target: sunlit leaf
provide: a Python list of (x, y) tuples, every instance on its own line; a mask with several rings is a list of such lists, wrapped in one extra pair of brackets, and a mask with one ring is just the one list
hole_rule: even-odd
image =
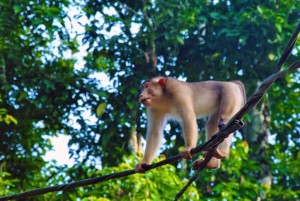
[(275, 56), (273, 53), (270, 53), (268, 56), (268, 57), (272, 62), (274, 60)]
[(102, 115), (104, 112), (106, 108), (106, 105), (108, 105), (104, 102), (98, 105), (96, 110), (96, 114), (98, 117)]
[(16, 14), (21, 13), (19, 12), (23, 9), (18, 5), (14, 5), (13, 7), (14, 11)]
[(12, 116), (11, 115), (7, 115), (8, 121), (14, 123), (14, 124), (18, 124), (18, 120)]
[(259, 6), (257, 6), (257, 9), (260, 14), (263, 14), (263, 11), (261, 7)]
[(7, 109), (3, 108), (0, 108), (0, 115), (6, 114), (7, 113)]

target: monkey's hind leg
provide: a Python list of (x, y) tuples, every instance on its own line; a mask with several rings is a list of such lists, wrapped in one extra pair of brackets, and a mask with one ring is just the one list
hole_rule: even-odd
[[(218, 149), (217, 148), (214, 154), (214, 158), (215, 157), (219, 159), (228, 158), (229, 156), (229, 149), (232, 137), (231, 133), (219, 146)], [(219, 131), (223, 130), (226, 124), (225, 123), (225, 122), (223, 118), (222, 117), (218, 123), (218, 125)]]
[[(211, 115), (207, 122), (206, 127), (207, 139), (210, 139), (214, 134), (218, 132), (218, 114)], [(213, 169), (220, 168), (220, 158), (222, 158), (226, 157), (226, 154), (222, 152), (222, 148), (221, 150), (218, 148), (209, 162), (206, 166), (207, 169)], [(193, 169), (195, 170), (199, 168), (201, 163), (205, 160), (203, 159), (199, 159), (193, 162)], [(209, 154), (207, 153), (208, 152), (204, 153), (204, 157), (205, 157)]]

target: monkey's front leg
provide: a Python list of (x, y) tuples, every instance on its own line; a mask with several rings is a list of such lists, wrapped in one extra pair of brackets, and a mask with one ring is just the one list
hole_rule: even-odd
[(138, 173), (145, 173), (144, 165), (145, 166), (150, 165), (161, 144), (163, 133), (163, 128), (165, 123), (165, 119), (164, 114), (156, 112), (150, 109), (147, 110), (148, 120), (147, 130), (146, 147), (145, 154), (144, 154), (142, 162), (138, 163), (135, 167), (135, 171)]
[(182, 120), (182, 126), (185, 143), (185, 147), (180, 153), (183, 158), (188, 160), (192, 159), (192, 154), (191, 156), (190, 150), (196, 146), (198, 137), (198, 129), (197, 125), (196, 116), (193, 111), (187, 112), (189, 111), (185, 111), (183, 112), (185, 113), (181, 114)]

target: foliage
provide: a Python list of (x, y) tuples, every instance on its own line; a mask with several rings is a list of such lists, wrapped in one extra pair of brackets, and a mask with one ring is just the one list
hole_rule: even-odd
[[(5, 122), (3, 123), (10, 124), (12, 121), (12, 123), (17, 124), (18, 121), (12, 116), (8, 114), (7, 115), (7, 110), (4, 108), (0, 108), (0, 122)], [(2, 102), (1, 96), (0, 94), (0, 106)]]
[[(0, 41), (1, 75), (1, 85), (0, 92), (2, 99), (1, 108), (5, 108), (1, 111), (7, 111), (6, 118), (15, 123), (18, 119), (18, 124), (7, 124), (4, 122), (0, 122), (1, 135), (0, 146), (0, 161), (1, 171), (8, 172), (13, 180), (17, 178), (19, 182), (11, 189), (11, 193), (15, 193), (30, 188), (43, 186), (47, 179), (42, 174), (41, 169), (46, 163), (43, 159), (44, 154), (52, 146), (45, 136), (50, 135), (57, 135), (58, 132), (63, 132), (66, 122), (66, 115), (71, 107), (75, 107), (72, 102), (72, 91), (76, 89), (69, 87), (74, 85), (74, 79), (77, 75), (73, 68), (74, 60), (63, 58), (62, 52), (68, 49), (68, 46), (72, 43), (64, 26), (64, 19), (67, 15), (63, 10), (70, 3), (67, 1), (27, 1), (8, 0), (0, 2), (0, 31), (1, 37)], [(57, 39), (61, 44), (57, 47), (53, 46)]]
[[(177, 0), (137, 1), (88, 0), (84, 2), (68, 0), (59, 1), (3, 0), (0, 4), (0, 155), (0, 195), (12, 194), (25, 190), (63, 183), (94, 176), (133, 168), (136, 161), (133, 157), (129, 144), (132, 134), (144, 135), (146, 128), (145, 110), (137, 102), (139, 84), (150, 76), (160, 74), (193, 81), (211, 79), (226, 80), (241, 79), (245, 84), (249, 95), (253, 92), (261, 80), (271, 74), (282, 51), (298, 22), (299, 16), (299, 0), (274, 1), (208, 1), (200, 0), (181, 1)], [(229, 159), (224, 161), (220, 170), (205, 171), (183, 199), (220, 200), (296, 200), (299, 196), (299, 146), (300, 119), (299, 94), (299, 70), (276, 82), (254, 112), (249, 114), (246, 119), (246, 128), (238, 133)], [(96, 185), (61, 193), (38, 196), (35, 200), (134, 200), (171, 200), (194, 172), (190, 170), (191, 162), (181, 161), (175, 164), (166, 166), (143, 175), (137, 175)], [(71, 137), (69, 143), (71, 156), (76, 162), (73, 167), (60, 166), (53, 162), (45, 161), (43, 157), (48, 150), (52, 148), (49, 137), (65, 134)], [(179, 148), (183, 146), (181, 130), (173, 122), (165, 132), (165, 142), (161, 152), (167, 157), (178, 153)], [(287, 64), (299, 59), (299, 40)], [(87, 51), (84, 60), (80, 62), (75, 59), (76, 54), (85, 47)], [(259, 179), (272, 174), (272, 185), (268, 185)], [(85, 29), (82, 33), (70, 26), (75, 21)], [(199, 120), (200, 134), (204, 134), (204, 122)], [(79, 10), (79, 14), (70, 17), (71, 8)], [(205, 140), (201, 136), (199, 144)]]
[[(126, 178), (118, 179), (112, 182), (106, 182), (95, 187), (94, 191), (89, 192), (89, 195), (106, 198), (110, 200), (168, 200), (173, 198), (179, 188), (183, 187), (184, 182), (176, 175), (176, 171), (175, 166), (167, 165), (156, 169), (144, 175), (140, 174), (136, 174), (132, 176)], [(124, 171), (129, 169), (133, 169), (137, 161), (132, 157), (128, 158), (124, 158), (124, 162), (117, 167), (108, 168), (99, 172), (103, 175)], [(193, 185), (188, 191), (184, 198), (181, 200), (199, 200), (199, 193)]]
[(11, 189), (14, 189), (15, 185), (19, 182), (17, 179), (11, 178), (11, 177), (10, 173), (6, 172), (1, 172), (0, 175), (1, 175), (0, 180), (0, 196), (4, 196), (10, 193)]

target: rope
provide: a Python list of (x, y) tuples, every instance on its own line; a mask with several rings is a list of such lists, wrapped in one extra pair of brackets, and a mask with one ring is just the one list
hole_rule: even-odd
[[(191, 150), (191, 154), (193, 155), (197, 154), (202, 151), (209, 151), (208, 155), (206, 156), (204, 161), (199, 168), (196, 174), (192, 177), (190, 179), (180, 192), (176, 195), (175, 200), (177, 200), (182, 196), (185, 191), (199, 176), (201, 172), (205, 167), (211, 158), (217, 146), (231, 133), (241, 128), (245, 124), (240, 120), (244, 115), (250, 111), (258, 104), (265, 93), (272, 83), (277, 79), (282, 77), (286, 74), (296, 69), (300, 68), (300, 61), (297, 61), (287, 68), (286, 70), (280, 71), (282, 66), (288, 57), (296, 41), (298, 35), (300, 31), (300, 23), (299, 23), (291, 38), (286, 46), (278, 63), (276, 67), (275, 72), (263, 81), (261, 85), (255, 93), (250, 97), (246, 103), (243, 108), (232, 117), (222, 130), (217, 133), (209, 140), (203, 144), (196, 147)], [(93, 178), (78, 181), (66, 184), (43, 188), (28, 191), (10, 196), (0, 197), (0, 201), (5, 201), (10, 200), (27, 198), (28, 197), (40, 195), (52, 192), (63, 191), (70, 190), (79, 187), (85, 186), (102, 182), (109, 180), (123, 177), (135, 174), (135, 169), (117, 173), (111, 174)], [(154, 164), (148, 165), (143, 168), (147, 171), (179, 160), (182, 158), (181, 155), (176, 155)]]

